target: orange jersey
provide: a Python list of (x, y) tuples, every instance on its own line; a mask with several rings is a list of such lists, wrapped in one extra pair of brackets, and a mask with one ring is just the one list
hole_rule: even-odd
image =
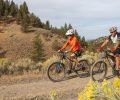
[(61, 50), (65, 49), (69, 44), (71, 46), (69, 50), (69, 52), (74, 52), (81, 49), (80, 43), (79, 42), (75, 36), (70, 36), (67, 41), (64, 45), (60, 50)]

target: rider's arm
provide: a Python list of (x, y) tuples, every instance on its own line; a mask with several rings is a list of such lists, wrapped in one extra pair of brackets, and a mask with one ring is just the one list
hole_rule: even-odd
[(120, 45), (120, 37), (119, 39), (118, 37), (117, 42), (115, 46), (115, 51)]
[(64, 45), (60, 50), (61, 51), (65, 49), (69, 44), (69, 40), (67, 40), (67, 41)]
[(102, 48), (106, 45), (108, 44), (109, 40), (110, 39), (106, 39), (100, 47)]

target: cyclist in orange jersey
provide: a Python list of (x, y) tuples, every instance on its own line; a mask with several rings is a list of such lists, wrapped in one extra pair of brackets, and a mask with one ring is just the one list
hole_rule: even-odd
[(57, 51), (59, 52), (64, 50), (67, 46), (71, 46), (69, 50), (64, 52), (71, 52), (72, 53), (71, 58), (73, 58), (77, 57), (81, 55), (81, 47), (80, 43), (77, 39), (75, 35), (75, 33), (73, 29), (69, 29), (66, 33), (66, 36), (68, 36), (67, 42), (65, 43), (63, 47), (59, 50)]

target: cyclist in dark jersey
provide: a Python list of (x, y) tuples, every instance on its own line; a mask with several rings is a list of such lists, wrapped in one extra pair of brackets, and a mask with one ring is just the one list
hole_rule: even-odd
[(113, 52), (115, 56), (116, 64), (116, 73), (114, 74), (119, 75), (120, 65), (120, 33), (118, 32), (117, 31), (117, 27), (112, 27), (109, 29), (110, 35), (109, 36), (103, 43), (99, 48), (98, 51), (101, 51), (105, 45), (107, 45), (111, 40), (112, 42), (114, 45), (114, 46), (111, 50), (111, 52)]

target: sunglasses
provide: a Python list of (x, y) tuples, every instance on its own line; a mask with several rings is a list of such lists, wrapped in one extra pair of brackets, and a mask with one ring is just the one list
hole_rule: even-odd
[(115, 31), (111, 32), (109, 33), (114, 33)]

